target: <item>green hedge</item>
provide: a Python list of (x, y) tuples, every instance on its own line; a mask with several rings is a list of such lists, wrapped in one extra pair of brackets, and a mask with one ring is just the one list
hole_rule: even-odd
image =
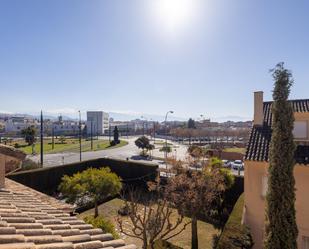
[(50, 193), (57, 191), (57, 188), (61, 181), (61, 178), (65, 175), (71, 176), (75, 173), (80, 172), (90, 167), (94, 168), (109, 167), (111, 171), (115, 173), (122, 178), (124, 183), (143, 185), (145, 185), (147, 181), (151, 180), (155, 180), (158, 174), (158, 165), (155, 164), (145, 163), (107, 158), (100, 158), (97, 159), (85, 161), (64, 165), (52, 167), (49, 167), (31, 170), (24, 172), (19, 172), (6, 176), (9, 178), (20, 183), (32, 188), (41, 192)]
[(242, 217), (244, 205), (244, 193), (239, 198), (235, 205), (233, 210), (227, 222), (219, 239), (217, 244), (216, 249), (250, 249), (253, 245), (252, 238), (250, 234), (249, 230), (246, 226), (241, 224)]

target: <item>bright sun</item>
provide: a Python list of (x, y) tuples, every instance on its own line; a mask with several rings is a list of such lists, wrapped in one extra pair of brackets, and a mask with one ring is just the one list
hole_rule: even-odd
[(186, 28), (190, 24), (197, 13), (197, 0), (154, 0), (152, 8), (153, 7), (155, 18), (159, 25), (160, 29), (172, 34), (177, 33)]

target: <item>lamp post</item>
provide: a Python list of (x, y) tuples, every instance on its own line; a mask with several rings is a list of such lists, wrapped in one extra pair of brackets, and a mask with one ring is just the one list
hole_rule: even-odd
[[(143, 137), (145, 134), (145, 121), (148, 121), (146, 120), (148, 119), (143, 116), (141, 116), (141, 119), (144, 119), (143, 124)], [(147, 129), (146, 132), (147, 134)]]
[(79, 146), (80, 144), (79, 148), (80, 156), (80, 161), (82, 161), (82, 153), (81, 138), (81, 112), (79, 109), (78, 113), (79, 111)]
[(91, 119), (90, 123), (91, 121), (91, 150), (93, 150), (93, 122)]
[(54, 124), (52, 121), (52, 150), (54, 150)]
[(155, 135), (156, 129), (155, 131), (156, 127), (156, 124), (154, 120), (153, 123), (153, 141), (155, 145)]
[(165, 155), (166, 169), (167, 171), (167, 117), (169, 113), (173, 114), (175, 112), (171, 111), (168, 111), (165, 116)]
[(129, 124), (128, 122), (126, 126), (127, 130), (127, 140), (129, 137)]
[(43, 126), (44, 128), (43, 124), (44, 126), (43, 121), (43, 113), (41, 109), (40, 123), (41, 121), (40, 128), (40, 145), (41, 143), (40, 150), (40, 161), (42, 168), (43, 166), (43, 150), (44, 152), (43, 148), (44, 144), (43, 146), (43, 130), (44, 130)]

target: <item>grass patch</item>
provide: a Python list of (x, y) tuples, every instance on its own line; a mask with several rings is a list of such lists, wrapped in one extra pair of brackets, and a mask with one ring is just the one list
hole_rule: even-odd
[[(45, 139), (44, 142), (44, 153), (47, 154), (66, 152), (79, 152), (79, 139), (65, 139), (64, 143), (60, 143), (59, 139), (55, 139), (54, 149), (52, 148), (51, 139)], [(120, 141), (120, 143), (114, 146), (110, 146), (110, 142), (107, 140), (93, 140), (93, 150), (91, 150), (91, 141), (83, 139), (82, 140), (82, 152), (102, 150), (116, 148), (124, 146), (128, 144), (128, 142), (123, 140)], [(26, 153), (27, 154), (31, 154), (32, 152), (32, 146), (28, 146), (24, 141), (21, 141), (18, 143), (19, 147), (18, 149)], [(34, 147), (35, 152), (38, 153), (40, 152), (40, 142), (37, 142)]]
[(232, 148), (225, 148), (224, 151), (227, 152), (235, 152), (245, 154), (246, 152), (246, 148), (230, 147)]
[[(208, 249), (213, 249), (212, 244), (213, 236), (218, 236), (220, 232), (216, 229), (210, 224), (198, 220), (198, 228), (199, 248)], [(117, 231), (119, 231), (118, 225), (115, 218), (118, 214), (118, 210), (125, 204), (121, 199), (116, 198), (99, 206), (99, 214), (105, 218), (113, 223)], [(159, 247), (156, 249), (163, 249), (167, 248), (174, 249), (191, 249), (191, 226), (189, 225), (182, 233), (168, 241), (170, 243), (175, 247)], [(136, 244), (138, 248), (141, 248), (141, 240), (122, 235), (120, 236), (124, 239), (127, 244)], [(79, 217), (82, 218), (88, 215), (93, 215), (95, 210), (91, 209), (79, 214)], [(126, 224), (131, 224), (128, 222), (126, 222), (127, 217), (123, 217)], [(189, 218), (185, 218), (183, 222), (187, 222)], [(128, 226), (128, 231), (133, 230)], [(156, 242), (159, 243), (165, 243), (163, 242)], [(176, 214), (175, 217), (176, 220)]]
[(241, 224), (242, 217), (244, 204), (244, 194), (242, 194), (239, 198), (235, 205), (233, 210), (229, 218), (219, 239), (216, 249), (227, 249), (225, 248), (234, 249), (248, 249), (252, 247), (252, 239), (250, 235), (249, 231), (247, 227)]
[[(162, 141), (158, 140), (160, 141), (155, 141), (154, 144), (157, 145), (165, 145), (165, 141)], [(173, 144), (168, 142), (167, 145), (173, 145)]]

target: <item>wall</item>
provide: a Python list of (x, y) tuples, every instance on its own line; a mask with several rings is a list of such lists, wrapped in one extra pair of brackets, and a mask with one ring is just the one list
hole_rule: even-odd
[(61, 178), (65, 175), (72, 175), (75, 173), (80, 172), (86, 169), (91, 167), (95, 168), (108, 167), (119, 176), (123, 179), (124, 182), (134, 184), (145, 185), (148, 180), (153, 180), (157, 177), (158, 171), (158, 165), (135, 162), (131, 161), (111, 159), (109, 158), (101, 158), (93, 160), (85, 161), (76, 163), (58, 166), (32, 170), (28, 171), (15, 173), (8, 176), (9, 178), (18, 182), (41, 192), (52, 193), (56, 191), (58, 186), (61, 182)]
[(211, 156), (212, 156), (220, 158), (224, 160), (232, 160), (230, 161), (239, 160), (243, 160), (244, 156), (244, 154), (236, 152), (230, 152), (214, 150), (209, 150), (210, 157)]
[[(261, 249), (264, 235), (265, 206), (265, 197), (262, 196), (262, 180), (263, 176), (267, 176), (268, 164), (267, 162), (261, 162), (245, 161), (245, 218), (244, 222), (250, 227), (254, 242), (255, 242), (254, 249)], [(297, 223), (299, 231), (298, 244), (298, 248), (303, 248), (302, 241), (303, 236), (309, 237), (309, 200), (308, 196), (309, 182), (309, 166), (295, 165), (294, 174), (296, 182), (296, 204), (295, 202)]]

